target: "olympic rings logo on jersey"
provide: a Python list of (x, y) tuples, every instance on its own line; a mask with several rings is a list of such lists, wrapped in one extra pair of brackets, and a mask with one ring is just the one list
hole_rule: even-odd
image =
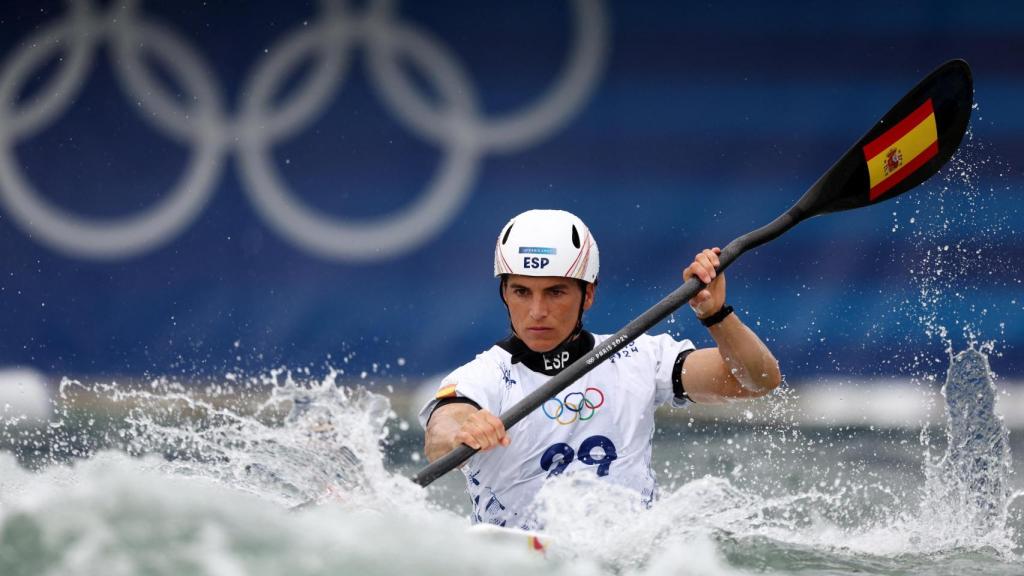
[[(214, 191), (226, 156), (235, 152), (243, 189), (260, 217), (281, 237), (303, 250), (332, 260), (369, 261), (394, 257), (418, 247), (440, 232), (464, 205), (484, 155), (519, 151), (549, 136), (579, 110), (595, 86), (606, 57), (607, 31), (604, 3), (593, 0), (570, 0), (575, 35), (557, 80), (543, 95), (521, 108), (493, 119), (486, 117), (461, 62), (430, 33), (398, 19), (395, 0), (370, 0), (359, 13), (340, 0), (321, 0), (318, 18), (286, 34), (255, 66), (253, 74), (243, 82), (238, 112), (231, 117), (207, 61), (174, 30), (142, 14), (138, 0), (111, 3), (105, 12), (91, 0), (72, 0), (67, 15), (23, 40), (0, 66), (0, 202), (23, 231), (53, 249), (71, 256), (96, 259), (119, 259), (144, 253), (170, 241), (198, 218)], [(159, 132), (192, 148), (188, 166), (168, 194), (156, 204), (128, 217), (102, 220), (80, 216), (55, 205), (38, 192), (15, 157), (16, 145), (44, 130), (72, 105), (85, 83), (101, 41), (110, 44), (114, 72), (136, 111)], [(272, 159), (274, 146), (311, 126), (333, 99), (359, 46), (365, 57), (370, 83), (387, 108), (411, 132), (442, 149), (440, 165), (419, 198), (391, 213), (360, 220), (344, 219), (320, 213), (291, 190)], [(58, 62), (50, 80), (19, 103), (25, 87), (49, 62)], [(154, 60), (183, 87), (182, 98), (168, 90), (148, 62)], [(283, 86), (309, 63), (303, 82), (278, 101)], [(438, 103), (426, 99), (416, 84), (421, 77), (430, 83)], [(411, 78), (407, 69), (415, 67), (418, 77)]]
[(561, 425), (568, 425), (580, 421), (586, 421), (592, 418), (597, 411), (605, 403), (605, 396), (599, 388), (589, 387), (583, 392), (570, 392), (561, 399), (557, 398), (551, 398), (542, 405), (542, 411), (550, 419), (554, 420)]

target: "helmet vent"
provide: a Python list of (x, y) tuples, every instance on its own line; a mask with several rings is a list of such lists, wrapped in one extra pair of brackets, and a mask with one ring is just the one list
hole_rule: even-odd
[(572, 227), (572, 241), (575, 248), (580, 249), (581, 245), (579, 234), (577, 229), (574, 224)]
[(514, 225), (514, 221), (512, 224), (510, 224), (505, 233), (502, 239), (502, 245), (506, 244), (508, 240), (511, 231)]

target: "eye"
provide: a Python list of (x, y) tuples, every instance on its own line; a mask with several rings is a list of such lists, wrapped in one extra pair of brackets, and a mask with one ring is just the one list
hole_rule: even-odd
[(517, 287), (512, 289), (513, 290), (513, 294), (517, 296), (522, 297), (527, 295), (527, 291), (525, 288), (521, 287)]

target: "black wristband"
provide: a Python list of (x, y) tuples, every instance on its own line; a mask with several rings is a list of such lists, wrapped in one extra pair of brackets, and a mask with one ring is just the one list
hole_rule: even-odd
[(727, 305), (723, 305), (719, 311), (705, 318), (700, 319), (701, 323), (706, 327), (711, 327), (719, 323), (735, 311), (732, 306)]

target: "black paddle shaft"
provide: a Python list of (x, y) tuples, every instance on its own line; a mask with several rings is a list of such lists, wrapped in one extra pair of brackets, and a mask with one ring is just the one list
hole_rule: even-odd
[[(849, 150), (788, 210), (769, 224), (733, 240), (722, 251), (717, 271), (722, 272), (741, 254), (776, 238), (806, 218), (817, 215), (867, 206), (891, 199), (917, 186), (934, 174), (952, 157), (966, 132), (973, 103), (973, 83), (970, 68), (964, 60), (952, 60), (939, 67), (916, 85), (891, 109)], [(590, 352), (576, 361), (501, 415), (501, 420), (507, 430), (626, 345), (671, 314), (707, 285), (693, 277)], [(421, 486), (426, 486), (469, 459), (477, 450), (462, 444), (418, 472), (412, 479)], [(933, 127), (934, 133), (932, 145), (919, 155), (919, 160), (896, 158), (904, 144), (902, 138), (912, 127), (908, 123)], [(876, 173), (873, 177), (867, 163), (877, 155), (872, 151), (882, 141), (892, 152), (895, 165), (887, 168), (884, 178), (892, 178), (891, 184), (881, 187), (871, 181), (881, 177)], [(922, 109), (932, 110), (931, 115), (919, 115)]]
[[(584, 356), (578, 359), (502, 414), (500, 419), (507, 430), (597, 366), (613, 354), (663, 320), (707, 286), (694, 276)], [(740, 255), (777, 237), (800, 221), (798, 208), (794, 207), (767, 225), (733, 240), (721, 252), (717, 271), (722, 272)], [(422, 469), (413, 477), (413, 481), (424, 487), (472, 457), (478, 451), (463, 443), (450, 452)]]

